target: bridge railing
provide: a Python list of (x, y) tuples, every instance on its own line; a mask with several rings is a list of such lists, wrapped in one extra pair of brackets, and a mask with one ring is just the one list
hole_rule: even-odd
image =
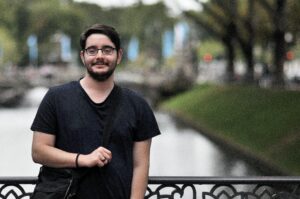
[[(265, 176), (243, 177), (162, 177), (155, 177), (150, 177), (145, 198), (150, 199), (171, 199), (175, 198), (196, 199), (273, 199), (300, 199), (300, 176)], [(22, 199), (29, 198), (37, 181), (37, 177), (0, 177), (0, 199)]]

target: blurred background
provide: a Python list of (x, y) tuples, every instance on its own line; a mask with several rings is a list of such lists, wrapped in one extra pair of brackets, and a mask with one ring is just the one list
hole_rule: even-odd
[(154, 109), (162, 134), (153, 140), (150, 175), (155, 176), (238, 176), (261, 175), (300, 175), (300, 145), (300, 70), (299, 59), (300, 55), (299, 40), (300, 1), (296, 0), (146, 0), (109, 1), (93, 0), (0, 0), (0, 158), (0, 176), (36, 176), (40, 165), (34, 164), (31, 159), (31, 144), (32, 134), (30, 127), (40, 102), (49, 87), (78, 79), (84, 75), (85, 70), (79, 60), (79, 36), (85, 28), (95, 23), (101, 23), (114, 26), (121, 35), (122, 45), (125, 52), (122, 63), (116, 71), (116, 81), (143, 94)]

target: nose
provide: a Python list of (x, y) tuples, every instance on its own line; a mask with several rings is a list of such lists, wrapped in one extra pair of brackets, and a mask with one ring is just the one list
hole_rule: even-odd
[(96, 55), (97, 59), (98, 57), (102, 57), (103, 55), (101, 48), (100, 50), (99, 48)]

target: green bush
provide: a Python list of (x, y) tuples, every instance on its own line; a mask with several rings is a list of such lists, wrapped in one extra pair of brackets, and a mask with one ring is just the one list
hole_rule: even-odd
[(5, 28), (1, 28), (0, 26), (0, 69), (9, 62), (14, 63), (14, 61), (18, 60), (18, 58), (20, 55), (20, 53), (17, 48), (16, 44), (14, 40), (11, 36), (13, 34), (10, 34)]

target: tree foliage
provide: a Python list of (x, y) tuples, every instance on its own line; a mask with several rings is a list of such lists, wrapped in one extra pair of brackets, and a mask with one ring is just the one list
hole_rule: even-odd
[[(262, 54), (267, 53), (271, 53), (273, 58), (267, 64), (273, 76), (274, 85), (284, 85), (283, 76), (283, 64), (285, 60), (285, 56), (288, 46), (295, 44), (296, 38), (299, 32), (299, 26), (297, 25), (300, 15), (300, 10), (299, 1), (295, 0), (246, 0), (211, 0), (204, 3), (198, 0), (204, 9), (200, 12), (185, 12), (186, 16), (196, 23), (200, 27), (206, 31), (210, 32), (210, 35), (222, 42), (226, 48), (228, 64), (227, 69), (229, 76), (232, 72), (236, 52), (236, 48), (240, 50), (244, 56), (244, 59), (247, 66), (247, 71), (244, 79), (250, 82), (254, 82), (254, 64), (260, 61), (266, 62), (269, 60), (258, 60), (265, 57), (264, 55), (255, 58), (254, 49), (257, 48), (263, 49)], [(288, 44), (285, 39), (286, 33), (290, 33), (293, 37), (293, 41)]]
[(0, 0), (0, 8), (2, 11), (0, 14), (0, 26), (1, 32), (5, 31), (11, 33), (11, 43), (16, 43), (19, 55), (18, 59), (12, 61), (19, 65), (28, 65), (28, 48), (26, 43), (29, 35), (33, 34), (37, 35), (39, 48), (39, 63), (42, 64), (47, 61), (47, 57), (50, 52), (49, 45), (54, 34), (59, 33), (63, 33), (71, 37), (73, 51), (79, 51), (79, 36), (83, 29), (95, 23), (102, 23), (116, 27), (120, 33), (122, 41), (125, 47), (131, 37), (135, 36), (140, 40), (141, 46), (141, 50), (151, 52), (156, 52), (152, 55), (160, 59), (160, 54), (159, 50), (161, 46), (160, 38), (164, 30), (168, 27), (172, 26), (174, 22), (172, 18), (168, 16), (166, 6), (161, 2), (150, 5), (145, 5), (140, 2), (129, 7), (125, 7), (105, 9), (95, 4), (73, 2), (73, 0), (51, 0), (47, 1), (39, 0), (9, 0), (11, 1)]

